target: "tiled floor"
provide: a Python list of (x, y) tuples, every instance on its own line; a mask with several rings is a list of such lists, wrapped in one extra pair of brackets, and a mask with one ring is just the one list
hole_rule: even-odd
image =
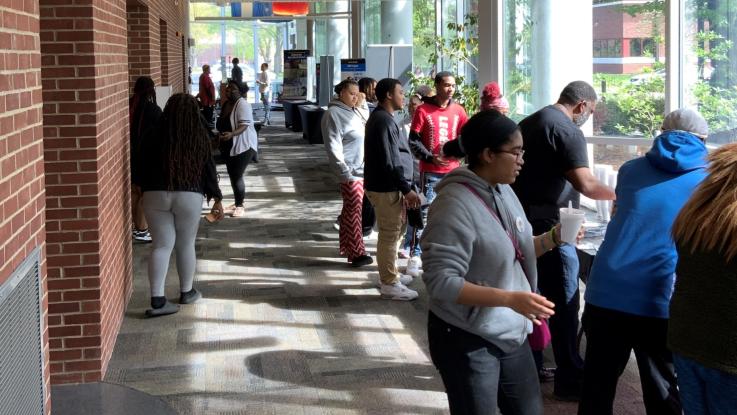
[[(428, 358), (425, 327), (427, 303), (422, 281), (415, 281), (412, 286), (420, 292), (420, 299), (412, 303), (386, 301), (379, 298), (375, 265), (359, 272), (347, 266), (345, 259), (337, 256), (337, 232), (331, 227), (340, 209), (340, 198), (327, 165), (323, 146), (310, 145), (275, 121), (276, 127), (264, 127), (261, 133), (260, 163), (247, 167), (247, 217), (238, 219), (228, 218), (213, 226), (202, 221), (197, 242), (198, 270), (195, 285), (205, 297), (195, 305), (183, 305), (179, 314), (153, 319), (142, 319), (149, 300), (146, 267), (149, 245), (134, 246), (134, 290), (105, 380), (125, 385), (161, 397), (182, 414), (447, 414), (447, 404), (440, 379)], [(637, 414), (642, 412), (637, 375), (629, 368), (621, 382), (616, 414)], [(547, 414), (574, 414), (577, 406), (550, 400), (550, 384), (544, 386)], [(173, 260), (167, 280), (167, 294), (171, 299), (178, 298), (178, 282)], [(232, 194), (223, 165), (219, 166), (224, 194)], [(370, 241), (369, 250), (374, 251), (376, 241)]]

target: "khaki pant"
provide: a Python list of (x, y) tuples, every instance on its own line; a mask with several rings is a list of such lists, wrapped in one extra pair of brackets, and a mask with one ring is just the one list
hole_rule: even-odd
[(381, 282), (384, 284), (392, 284), (399, 281), (399, 274), (396, 266), (397, 252), (401, 241), (406, 231), (406, 221), (404, 211), (404, 198), (400, 191), (392, 192), (377, 192), (367, 191), (366, 194), (368, 198), (375, 210), (379, 230), (378, 237), (376, 258)]

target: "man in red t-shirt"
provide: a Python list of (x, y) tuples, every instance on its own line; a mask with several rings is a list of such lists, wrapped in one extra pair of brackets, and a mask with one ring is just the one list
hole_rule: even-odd
[[(436, 96), (425, 99), (423, 104), (416, 109), (410, 129), (410, 146), (414, 154), (420, 161), (420, 179), (421, 189), (427, 200), (427, 205), (421, 209), (424, 222), (427, 217), (427, 207), (435, 198), (434, 187), (446, 174), (460, 165), (459, 160), (443, 157), (442, 148), (446, 142), (457, 139), (468, 117), (463, 107), (451, 100), (456, 88), (455, 77), (449, 72), (438, 72), (434, 80), (436, 92)], [(421, 268), (419, 241), (421, 230), (416, 230), (410, 250), (410, 258), (405, 272), (410, 275), (419, 276)]]
[(210, 65), (202, 65), (203, 74), (199, 78), (199, 92), (197, 96), (202, 104), (202, 112), (208, 123), (213, 124), (213, 116), (216, 97), (215, 94), (215, 88), (210, 76)]

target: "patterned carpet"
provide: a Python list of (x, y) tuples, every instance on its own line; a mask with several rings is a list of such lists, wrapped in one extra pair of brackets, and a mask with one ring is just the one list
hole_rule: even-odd
[[(134, 245), (134, 291), (105, 379), (162, 397), (181, 414), (446, 414), (448, 408), (441, 380), (429, 360), (425, 328), (427, 303), (423, 283), (418, 280), (411, 285), (420, 292), (420, 299), (410, 303), (381, 300), (377, 288), (378, 275), (374, 265), (359, 271), (349, 267), (345, 259), (338, 257), (338, 234), (332, 227), (341, 205), (338, 187), (328, 169), (323, 146), (306, 144), (299, 135), (279, 126), (281, 113), (273, 113), (275, 125), (261, 130), (260, 163), (249, 166), (246, 175), (247, 197), (245, 218), (227, 218), (213, 226), (202, 221), (197, 242), (198, 265), (195, 285), (205, 297), (196, 304), (182, 306), (178, 314), (152, 319), (142, 318), (149, 301), (146, 267), (150, 245)], [(621, 383), (617, 414), (642, 413), (637, 375), (629, 368)], [(577, 405), (550, 400), (550, 384), (545, 384), (546, 414), (574, 414)], [(178, 298), (178, 279), (172, 258), (166, 289), (169, 299)], [(226, 205), (232, 203), (232, 193), (223, 164), (218, 166)], [(367, 250), (375, 253), (375, 241), (367, 241)]]

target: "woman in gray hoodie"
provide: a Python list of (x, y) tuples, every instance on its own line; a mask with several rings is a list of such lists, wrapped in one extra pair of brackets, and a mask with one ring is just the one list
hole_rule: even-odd
[(359, 94), (358, 83), (351, 79), (346, 79), (338, 84), (334, 89), (339, 98), (332, 101), (321, 122), (322, 133), (330, 165), (339, 180), (343, 206), (340, 217), (339, 241), (340, 247), (340, 255), (346, 257), (353, 267), (358, 267), (371, 264), (373, 260), (365, 251), (362, 228), (362, 207), (364, 195), (363, 174), (364, 150), (364, 134), (368, 111), (358, 108)]
[(429, 210), (428, 223), (421, 241), (424, 270), (423, 278), (430, 298), (428, 333), (431, 358), (441, 375), (447, 392), (451, 414), (497, 414), (497, 405), (505, 415), (541, 415), (543, 411), (537, 371), (527, 340), (533, 326), (553, 314), (553, 304), (535, 292), (537, 281), (535, 258), (559, 244), (556, 228), (542, 235), (533, 237), (531, 227), (517, 198), (509, 185), (514, 182), (523, 165), (523, 140), (518, 127), (513, 121), (496, 111), (484, 111), (473, 116), (463, 128), (460, 139), (445, 144), (443, 153), (460, 158), (465, 156), (468, 164), (449, 173), (436, 188), (438, 195)]

